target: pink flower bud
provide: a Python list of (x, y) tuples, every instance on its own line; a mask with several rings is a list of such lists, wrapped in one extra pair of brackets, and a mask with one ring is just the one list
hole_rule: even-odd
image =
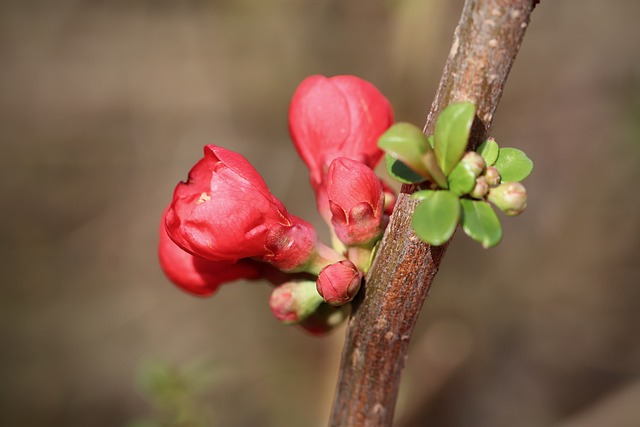
[(378, 163), (383, 153), (377, 146), (378, 137), (393, 123), (393, 111), (387, 99), (370, 83), (354, 76), (343, 75), (330, 78), (317, 75), (306, 78), (299, 86), (293, 96), (289, 112), (289, 128), (295, 147), (310, 171), (310, 178), (312, 186), (316, 192), (316, 198), (321, 215), (328, 221), (330, 216), (322, 188), (328, 167), (335, 158), (344, 157), (359, 161), (372, 168)]
[(237, 262), (221, 261), (210, 261), (193, 255), (186, 252), (174, 243), (167, 234), (164, 224), (164, 215), (160, 226), (159, 235), (158, 255), (161, 267), (167, 277), (180, 288), (194, 295), (203, 296), (213, 295), (222, 284), (240, 279), (257, 279), (261, 277), (261, 271), (259, 263), (249, 260), (241, 260)]
[(352, 300), (360, 289), (362, 274), (350, 260), (344, 260), (337, 263), (329, 265), (321, 271), (316, 282), (316, 287), (318, 292), (327, 303), (336, 306), (344, 305)]
[(476, 178), (476, 183), (474, 188), (469, 195), (474, 198), (480, 199), (484, 197), (488, 193), (489, 189), (489, 185), (486, 176), (483, 175)]
[[(204, 157), (191, 170), (187, 181), (179, 183), (174, 192), (173, 200), (166, 216), (166, 227), (170, 238), (189, 253), (214, 261), (234, 261), (244, 258), (274, 257), (273, 248), (267, 248), (266, 239), (270, 230), (275, 227), (284, 229), (303, 222), (289, 214), (282, 203), (270, 192), (263, 179), (245, 158), (234, 152), (211, 144), (204, 147)], [(315, 238), (315, 233), (307, 222), (303, 224), (304, 233), (296, 231), (296, 235), (304, 234), (305, 239)], [(307, 246), (306, 240), (300, 245)]]
[(369, 167), (359, 162), (346, 158), (341, 157), (334, 160), (329, 167), (327, 178), (327, 191), (330, 208), (332, 214), (331, 223), (339, 239), (347, 245), (364, 245), (373, 241), (381, 235), (385, 226), (383, 217), (384, 201), (383, 188), (379, 179)]
[(501, 178), (500, 174), (497, 168), (496, 168), (492, 166), (486, 168), (485, 175), (487, 182), (489, 186), (495, 186), (500, 184)]
[(276, 318), (282, 322), (287, 324), (298, 323), (305, 319), (314, 312), (323, 301), (316, 291), (314, 282), (310, 281), (302, 281), (298, 282), (287, 282), (277, 287), (272, 291), (269, 302), (272, 312)]

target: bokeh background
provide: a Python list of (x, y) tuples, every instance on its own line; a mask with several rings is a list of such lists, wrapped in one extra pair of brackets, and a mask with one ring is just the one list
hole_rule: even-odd
[[(275, 322), (267, 306), (270, 287), (263, 283), (228, 284), (212, 299), (199, 299), (180, 292), (163, 277), (156, 260), (157, 223), (175, 185), (201, 156), (204, 143), (215, 143), (236, 150), (251, 160), (289, 210), (321, 226), (307, 182), (307, 175), (287, 136), (287, 104), (297, 84), (308, 74), (355, 74), (374, 82), (392, 102), (399, 120), (423, 124), (448, 52), (463, 1), (439, 0), (3, 0), (0, 4), (0, 272), (0, 426), (314, 427), (327, 424), (344, 329), (320, 340)], [(536, 10), (495, 119), (494, 135), (500, 144), (524, 149), (535, 161), (535, 172), (527, 181), (531, 207), (518, 219), (505, 219), (505, 238), (498, 248), (486, 251), (459, 233), (451, 245), (420, 319), (407, 363), (396, 426), (489, 427), (514, 426), (611, 427), (640, 425), (640, 82), (640, 3), (636, 0), (543, 0)]]

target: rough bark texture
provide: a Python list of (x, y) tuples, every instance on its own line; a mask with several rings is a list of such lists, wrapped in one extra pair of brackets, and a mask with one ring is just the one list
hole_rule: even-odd
[[(412, 332), (424, 301), (439, 267), (447, 246), (433, 247), (423, 243), (412, 231), (410, 223), (415, 204), (408, 196), (415, 189), (411, 186), (404, 186), (400, 195), (390, 224), (385, 234), (364, 287), (354, 304), (354, 312), (349, 322), (330, 426), (392, 426), (400, 377)], [(536, 0), (467, 0), (454, 35), (453, 44), (433, 103), (424, 128), (425, 133), (432, 134), (438, 113), (450, 103), (467, 100), (477, 104), (477, 113), (472, 130), (470, 145), (473, 149), (487, 136), (509, 72), (518, 51)]]

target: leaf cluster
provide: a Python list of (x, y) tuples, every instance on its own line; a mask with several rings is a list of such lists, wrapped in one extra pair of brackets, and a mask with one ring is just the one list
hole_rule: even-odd
[(479, 242), (486, 248), (497, 245), (502, 237), (501, 223), (490, 203), (508, 215), (517, 215), (526, 208), (526, 191), (520, 182), (530, 174), (534, 164), (523, 151), (515, 148), (500, 148), (494, 139), (488, 139), (475, 151), (467, 151), (471, 127), (475, 117), (476, 107), (472, 102), (452, 103), (442, 111), (437, 120), (434, 135), (427, 136), (417, 127), (408, 123), (398, 123), (389, 128), (379, 139), (378, 145), (386, 154), (387, 173), (394, 179), (403, 183), (418, 184), (427, 189), (416, 192), (411, 196), (421, 201), (413, 214), (412, 225), (415, 232), (424, 241), (432, 245), (442, 245), (450, 239), (459, 223), (467, 235)]

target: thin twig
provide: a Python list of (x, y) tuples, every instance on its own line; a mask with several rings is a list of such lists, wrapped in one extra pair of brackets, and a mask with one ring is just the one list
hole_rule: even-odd
[[(404, 186), (398, 200), (393, 217), (383, 239), (364, 288), (354, 303), (354, 312), (349, 322), (330, 425), (334, 427), (369, 426), (387, 427), (392, 425), (400, 377), (412, 332), (424, 301), (439, 267), (447, 246), (432, 247), (422, 242), (412, 231), (410, 224), (415, 205), (408, 195), (415, 189), (411, 186)], [(434, 100), (425, 125), (425, 133), (432, 134), (436, 117), (442, 109), (452, 102), (468, 100), (476, 104), (477, 114), (472, 130), (470, 148), (474, 148), (487, 136), (509, 72), (517, 54), (536, 0), (467, 0), (454, 36), (453, 44)]]

